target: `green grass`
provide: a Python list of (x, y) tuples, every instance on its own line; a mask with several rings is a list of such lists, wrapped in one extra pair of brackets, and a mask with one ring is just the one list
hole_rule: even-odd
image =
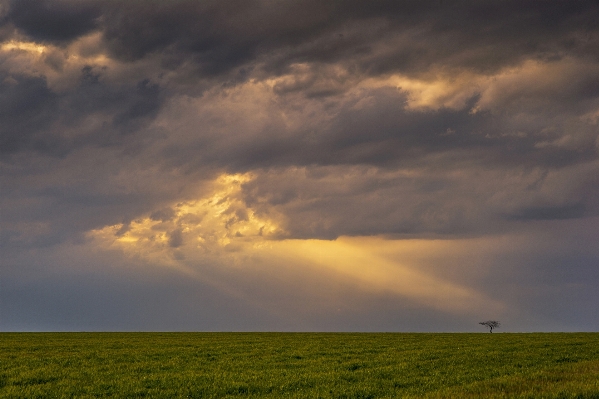
[(402, 334), (244, 333), (0, 333), (0, 398), (89, 398), (93, 397), (162, 398), (394, 398), (398, 397), (453, 398), (599, 398), (599, 334)]

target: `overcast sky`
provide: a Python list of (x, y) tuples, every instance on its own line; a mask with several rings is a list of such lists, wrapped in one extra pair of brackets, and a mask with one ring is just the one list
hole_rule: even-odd
[(598, 1), (320, 0), (173, 0), (169, 1), (65, 0), (0, 0), (0, 331), (47, 330), (282, 331), (486, 331), (478, 322), (493, 319), (501, 321), (501, 331), (597, 331), (599, 327), (599, 9)]

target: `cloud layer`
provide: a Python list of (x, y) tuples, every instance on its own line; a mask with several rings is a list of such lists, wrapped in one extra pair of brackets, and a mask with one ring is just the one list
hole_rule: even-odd
[(516, 2), (420, 1), (186, 1), (153, 2), (16, 0), (0, 2), (0, 168), (1, 206), (0, 246), (4, 255), (0, 304), (2, 329), (91, 329), (470, 330), (480, 318), (502, 317), (517, 330), (593, 330), (599, 325), (599, 314), (592, 312), (597, 276), (596, 223), (599, 211), (599, 29), (599, 5), (593, 1)]

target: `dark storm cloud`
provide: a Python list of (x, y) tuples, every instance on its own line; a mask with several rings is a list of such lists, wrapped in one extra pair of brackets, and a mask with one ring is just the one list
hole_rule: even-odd
[[(448, 178), (444, 176), (415, 179), (409, 176), (376, 174), (366, 169), (341, 172), (336, 169), (308, 170), (281, 174), (265, 173), (255, 180), (244, 185), (245, 197), (248, 205), (257, 210), (275, 208), (289, 218), (287, 228), (291, 238), (306, 238), (335, 239), (341, 234), (363, 236), (382, 234), (395, 234), (415, 237), (431, 235), (465, 235), (478, 230), (482, 221), (491, 219), (476, 201), (485, 201), (485, 195), (480, 193), (460, 194), (467, 182)], [(502, 228), (496, 224), (484, 227), (488, 231)]]
[(0, 128), (0, 153), (15, 152), (24, 147), (34, 148), (40, 150), (52, 150), (54, 146), (54, 137), (47, 133), (50, 124), (56, 117), (58, 109), (58, 96), (49, 89), (45, 78), (14, 75), (0, 82)]
[[(178, 1), (159, 3), (130, 2), (125, 6), (118, 2), (107, 2), (102, 27), (106, 41), (114, 54), (125, 59), (137, 59), (154, 52), (164, 52), (166, 59), (176, 60), (178, 53), (193, 54), (202, 72), (209, 74), (222, 73), (243, 63), (266, 57), (268, 69), (275, 71), (285, 67), (290, 62), (352, 62), (368, 73), (376, 74), (400, 70), (415, 72), (436, 63), (485, 70), (495, 70), (503, 65), (517, 62), (529, 55), (544, 58), (573, 54), (584, 57), (596, 57), (597, 31), (594, 23), (599, 15), (599, 7), (595, 1), (556, 1), (540, 5), (535, 1), (485, 2), (348, 1), (318, 2), (308, 0), (288, 2), (269, 1), (229, 2), (204, 2)], [(392, 47), (383, 52), (376, 52), (376, 45), (388, 42)], [(406, 35), (409, 40), (393, 43), (398, 35)]]
[[(94, 30), (102, 34), (104, 44), (114, 56), (126, 62), (147, 58), (153, 63), (152, 74), (173, 71), (189, 81), (186, 91), (195, 84), (189, 74), (212, 78), (216, 75), (229, 75), (215, 84), (237, 84), (253, 76), (261, 78), (288, 72), (292, 63), (343, 64), (352, 74), (425, 73), (432, 67), (470, 69), (489, 73), (527, 58), (558, 59), (568, 56), (595, 59), (597, 32), (594, 22), (599, 15), (597, 2), (551, 2), (539, 8), (538, 2), (439, 2), (339, 1), (326, 3), (310, 1), (281, 2), (259, 1), (200, 2), (190, 1), (150, 2), (86, 1), (82, 2), (27, 0), (11, 2), (4, 19), (34, 40), (68, 42)], [(466, 114), (468, 110), (448, 111), (440, 110), (430, 116), (414, 115), (400, 109), (397, 116), (390, 103), (376, 115), (349, 112), (339, 117), (340, 125), (320, 141), (302, 145), (303, 154), (288, 154), (298, 147), (297, 139), (260, 139), (241, 155), (238, 161), (273, 163), (285, 158), (301, 164), (320, 162), (320, 157), (343, 163), (382, 163), (399, 158), (424, 146), (433, 150), (448, 145), (491, 145), (481, 137), (494, 135), (496, 146), (511, 147), (506, 157), (529, 157), (535, 139), (509, 140), (494, 133), (504, 122), (497, 119), (491, 124), (480, 123), (484, 116)], [(124, 85), (100, 79), (103, 70), (91, 65), (84, 67), (80, 85), (71, 92), (61, 93), (63, 107), (54, 115), (69, 123), (94, 113), (109, 114), (114, 132), (135, 131), (140, 127), (139, 121), (151, 119), (168, 96), (160, 96), (160, 88), (146, 76), (136, 76), (137, 81)], [(573, 82), (561, 96), (568, 97), (565, 106), (595, 99), (597, 81), (590, 74)], [(291, 91), (305, 92), (307, 96), (333, 96), (345, 91), (345, 86), (314, 88), (314, 81), (309, 80), (298, 86), (274, 88), (281, 96)], [(115, 143), (122, 139), (107, 131), (79, 140), (84, 143)], [(31, 123), (20, 136), (26, 137), (47, 135), (47, 126)], [(29, 107), (58, 96), (49, 89), (44, 93), (31, 93)], [(560, 158), (570, 163), (577, 154), (543, 155), (547, 151), (536, 154), (542, 163)], [(14, 152), (31, 140), (7, 138), (4, 146)], [(458, 132), (451, 137), (438, 134), (450, 128)], [(461, 130), (445, 125), (466, 125)], [(22, 107), (22, 118), (26, 119), (27, 107)], [(389, 153), (390, 147), (403, 154)], [(481, 135), (470, 134), (477, 129)]]
[(494, 219), (483, 204), (489, 198), (484, 189), (467, 192), (468, 181), (448, 178), (444, 175), (416, 178), (410, 176), (374, 174), (366, 168), (343, 173), (337, 169), (311, 170), (279, 174), (265, 173), (255, 180), (244, 185), (245, 198), (249, 206), (258, 210), (275, 208), (288, 217), (287, 229), (291, 238), (305, 238), (336, 239), (340, 234), (362, 236), (382, 234), (394, 234), (414, 237), (464, 235), (475, 233), (480, 235), (482, 229), (487, 232), (502, 230), (503, 226), (499, 223), (489, 223)]
[(10, 3), (10, 9), (4, 19), (35, 40), (68, 41), (96, 29), (102, 32), (105, 42), (113, 55), (124, 60), (136, 60), (158, 52), (165, 67), (176, 68), (192, 60), (199, 73), (209, 75), (221, 74), (247, 63), (266, 62), (266, 71), (281, 72), (292, 62), (348, 63), (369, 74), (377, 74), (395, 71), (420, 72), (434, 64), (478, 69), (482, 71), (495, 70), (506, 64), (514, 64), (529, 56), (545, 59), (558, 58), (569, 55), (597, 60), (597, 31), (595, 22), (599, 16), (599, 7), (595, 1), (553, 1), (539, 6), (538, 1), (494, 1), (482, 2), (460, 1), (341, 1), (321, 2), (302, 0), (286, 2), (274, 1), (207, 1), (201, 2), (181, 0), (164, 2), (72, 1), (23, 0)]
[(5, 17), (5, 21), (13, 23), (15, 27), (36, 41), (47, 42), (67, 42), (91, 31), (96, 28), (97, 19), (101, 14), (99, 4), (90, 1), (36, 0), (11, 0), (10, 5), (10, 10)]
[[(530, 55), (547, 58), (573, 54), (584, 57), (596, 57), (597, 34), (594, 22), (599, 16), (599, 8), (596, 2), (552, 2), (541, 7), (535, 1), (515, 2), (392, 2), (387, 1), (363, 2), (348, 1), (328, 2), (299, 1), (295, 2), (278, 2), (206, 3), (176, 2), (161, 8), (139, 6), (123, 13), (126, 18), (109, 18), (121, 24), (106, 26), (105, 36), (117, 53), (139, 58), (149, 52), (160, 51), (174, 45), (175, 50), (199, 54), (198, 61), (225, 71), (253, 58), (267, 57), (267, 68), (281, 69), (291, 62), (351, 62), (370, 75), (394, 71), (419, 72), (433, 64), (491, 70), (495, 70), (505, 64), (513, 64)], [(389, 44), (383, 52), (376, 49), (379, 44)], [(405, 34), (408, 40), (393, 41)]]
[[(445, 66), (457, 66), (491, 72), (503, 66), (519, 62), (523, 57), (558, 58), (566, 54), (576, 54), (582, 56), (596, 56), (591, 43), (597, 40), (594, 21), (599, 10), (596, 2), (573, 2), (561, 1), (546, 3), (541, 7), (534, 1), (483, 2), (450, 1), (444, 2), (421, 3), (406, 13), (402, 2), (390, 2), (381, 7), (379, 17), (387, 15), (394, 29), (401, 32), (406, 25), (414, 29), (408, 44), (377, 59), (373, 67), (373, 72), (378, 73), (396, 70), (414, 71), (426, 69), (432, 64), (440, 63)], [(366, 4), (362, 2), (362, 11), (368, 13)]]
[(172, 2), (154, 3), (132, 2), (123, 7), (114, 3), (107, 6), (103, 28), (104, 38), (111, 52), (119, 58), (126, 60), (136, 60), (154, 52), (164, 52), (164, 65), (174, 67), (187, 60), (188, 55), (194, 57), (193, 61), (199, 65), (202, 72), (209, 74), (217, 74), (252, 58), (253, 46), (249, 38), (238, 36), (234, 26), (228, 26), (255, 8), (255, 1), (210, 2), (176, 1)]
[[(167, 156), (189, 153), (187, 159), (193, 162), (192, 154), (200, 155), (203, 163), (216, 164), (234, 171), (243, 171), (255, 168), (321, 165), (370, 165), (382, 167), (407, 167), (418, 164), (424, 155), (443, 154), (461, 150), (473, 162), (488, 166), (560, 167), (596, 159), (595, 141), (598, 135), (595, 128), (581, 123), (577, 127), (582, 138), (575, 146), (560, 146), (546, 144), (565, 135), (567, 118), (576, 119), (578, 111), (572, 115), (562, 112), (557, 117), (544, 111), (530, 111), (529, 117), (521, 121), (514, 118), (515, 114), (522, 114), (525, 108), (512, 112), (495, 113), (490, 111), (472, 112), (468, 103), (463, 109), (411, 110), (406, 107), (406, 94), (397, 90), (388, 88), (368, 91), (370, 103), (358, 107), (361, 97), (331, 107), (327, 122), (317, 126), (303, 125), (294, 131), (274, 122), (255, 132), (250, 128), (232, 127), (231, 135), (224, 135), (220, 132), (199, 134), (190, 142), (183, 142), (163, 155)], [(193, 124), (217, 120), (223, 124), (227, 122), (220, 116), (206, 115), (188, 124), (191, 131)], [(470, 99), (470, 104), (476, 103), (477, 97)], [(252, 125), (249, 117), (246, 124)], [(235, 135), (236, 141), (229, 140)]]
[(122, 144), (128, 140), (126, 136), (132, 136), (147, 122), (153, 119), (159, 110), (162, 103), (160, 87), (146, 78), (136, 82), (129, 82), (117, 85), (104, 82), (102, 78), (102, 70), (96, 70), (90, 66), (85, 66), (81, 72), (80, 82), (76, 89), (65, 98), (65, 110), (64, 115), (73, 119), (65, 121), (67, 124), (74, 125), (81, 123), (82, 118), (88, 118), (94, 114), (105, 119), (105, 123), (100, 130), (90, 132), (76, 139), (81, 142), (105, 145)]
[[(56, 93), (48, 86), (46, 78), (9, 74), (4, 74), (4, 79), (0, 84), (0, 117), (1, 123), (0, 153), (7, 154), (31, 150), (56, 156), (62, 156), (79, 147), (93, 145), (125, 145), (133, 140), (131, 136), (156, 115), (162, 102), (160, 88), (146, 79), (131, 84), (115, 85), (101, 81), (102, 71), (97, 71), (90, 66), (84, 66), (81, 71), (77, 85), (68, 93)], [(89, 129), (81, 128), (85, 121), (94, 118), (105, 120), (101, 126)]]

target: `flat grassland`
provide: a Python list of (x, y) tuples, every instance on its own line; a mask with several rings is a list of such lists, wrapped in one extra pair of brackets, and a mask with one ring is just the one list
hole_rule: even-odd
[(175, 398), (390, 398), (599, 398), (599, 333), (512, 334), (338, 333), (0, 333), (0, 398), (126, 397)]

